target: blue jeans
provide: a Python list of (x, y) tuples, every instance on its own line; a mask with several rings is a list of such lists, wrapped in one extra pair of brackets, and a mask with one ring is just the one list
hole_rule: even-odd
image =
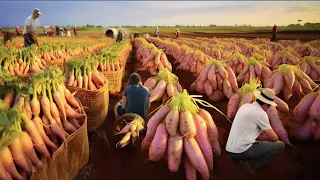
[(24, 40), (24, 47), (28, 47), (32, 45), (32, 44), (27, 41), (25, 37)]
[(117, 112), (119, 116), (121, 116), (125, 114), (126, 112), (126, 110), (121, 106), (123, 105), (119, 105), (117, 108)]
[(248, 161), (249, 165), (253, 168), (256, 169), (261, 167), (269, 160), (274, 156), (279, 153), (285, 150), (285, 144), (281, 141), (271, 142), (273, 141), (256, 141), (247, 151), (240, 153), (235, 153), (227, 152), (230, 157), (235, 161), (237, 162), (242, 161)]

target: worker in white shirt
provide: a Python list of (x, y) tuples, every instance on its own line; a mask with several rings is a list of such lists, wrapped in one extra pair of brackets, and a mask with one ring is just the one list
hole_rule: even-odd
[(40, 14), (42, 14), (38, 8), (35, 8), (33, 11), (32, 15), (27, 18), (25, 22), (24, 31), (23, 29), (24, 42), (24, 46), (27, 47), (32, 45), (33, 44), (38, 44), (37, 42), (36, 33), (37, 29), (40, 25), (39, 19), (38, 19)]
[[(256, 98), (255, 102), (242, 105), (237, 112), (232, 125), (227, 142), (226, 146), (226, 150), (229, 156), (235, 161), (241, 164), (243, 169), (250, 173), (255, 173), (255, 170), (261, 167), (270, 159), (274, 156), (281, 152), (285, 150), (285, 146), (284, 142), (280, 141), (278, 137), (272, 128), (270, 124), (268, 116), (265, 111), (271, 106), (278, 106), (274, 101), (275, 93), (272, 89), (266, 88), (261, 91), (255, 91), (254, 94)], [(257, 138), (262, 132), (266, 134), (271, 141), (257, 141)]]
[(65, 36), (67, 37), (71, 37), (71, 34), (69, 30), (67, 29), (65, 29)]

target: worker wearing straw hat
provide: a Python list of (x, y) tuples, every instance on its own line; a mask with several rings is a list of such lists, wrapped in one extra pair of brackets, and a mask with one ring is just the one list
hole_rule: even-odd
[[(271, 157), (285, 150), (285, 144), (281, 141), (273, 130), (270, 124), (267, 113), (265, 111), (271, 106), (278, 106), (274, 101), (275, 93), (272, 89), (265, 88), (261, 91), (255, 91), (253, 95), (257, 98), (255, 102), (242, 105), (237, 112), (232, 125), (227, 142), (226, 146), (226, 150), (229, 156), (235, 161), (240, 163), (244, 169), (250, 173), (255, 173), (255, 169), (262, 167)], [(271, 141), (257, 141), (257, 137), (262, 133), (265, 133)]]
[(180, 29), (176, 29), (176, 38), (180, 37), (180, 33), (181, 34), (179, 30)]
[(33, 10), (33, 14), (26, 19), (24, 28), (23, 32), (24, 40), (24, 46), (27, 47), (32, 45), (33, 44), (38, 44), (36, 36), (36, 33), (37, 29), (40, 25), (39, 19), (38, 19), (40, 14), (42, 14), (38, 8), (36, 8)]

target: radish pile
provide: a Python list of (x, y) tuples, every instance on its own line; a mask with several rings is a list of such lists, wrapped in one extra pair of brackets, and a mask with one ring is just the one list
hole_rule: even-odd
[(244, 83), (248, 83), (250, 78), (254, 79), (258, 78), (261, 82), (269, 76), (271, 72), (269, 68), (268, 67), (268, 63), (267, 65), (266, 61), (260, 60), (253, 57), (250, 57), (245, 64), (241, 72), (237, 77), (237, 82), (240, 84)]
[(312, 92), (305, 95), (294, 109), (293, 112), (295, 118), (298, 124), (293, 127), (292, 128), (290, 132), (290, 136), (298, 140), (311, 140), (314, 136), (314, 139), (319, 140), (320, 138), (320, 91), (316, 92)]
[(66, 77), (65, 82), (65, 84), (71, 86), (79, 88), (83, 88), (85, 90), (96, 90), (102, 88), (103, 86), (106, 82), (107, 81), (105, 77), (102, 73), (97, 70), (98, 68), (98, 62), (93, 59), (89, 57), (84, 57), (80, 58), (73, 58), (66, 62), (66, 69), (64, 75)]
[(150, 102), (158, 101), (163, 100), (161, 101), (165, 102), (174, 95), (174, 93), (178, 92), (182, 92), (182, 88), (180, 84), (179, 85), (178, 77), (169, 71), (169, 70), (165, 68), (161, 70), (153, 77), (148, 78), (143, 85), (148, 88), (150, 92)]
[(138, 69), (141, 71), (146, 71), (148, 70), (152, 75), (156, 74), (156, 71), (161, 69), (166, 68), (172, 71), (172, 66), (170, 62), (168, 61), (167, 57), (164, 52), (151, 43), (148, 43), (145, 39), (141, 38), (136, 38), (138, 39), (134, 39), (135, 44), (137, 48), (137, 56), (140, 61), (142, 68)]
[(306, 56), (303, 58), (301, 58), (300, 69), (305, 73), (313, 80), (320, 80), (320, 58), (310, 56)]
[(0, 175), (1, 179), (22, 179), (22, 174), (26, 174), (30, 176), (33, 166), (39, 164), (42, 157), (51, 158), (52, 154), (57, 150), (61, 143), (66, 143), (66, 138), (71, 134), (78, 130), (81, 126), (77, 119), (87, 116), (76, 111), (81, 108), (79, 103), (63, 84), (63, 78), (61, 70), (57, 68), (55, 69), (49, 66), (43, 71), (39, 71), (30, 77), (28, 84), (23, 84), (18, 76), (2, 76), (5, 82), (1, 84), (1, 94), (4, 98), (0, 102), (0, 110), (2, 118), (0, 127)]
[(287, 100), (293, 95), (293, 92), (297, 94), (299, 98), (300, 97), (303, 97), (305, 93), (306, 94), (311, 92), (313, 88), (317, 88), (317, 84), (307, 75), (302, 71), (300, 70), (298, 66), (297, 66), (285, 64), (278, 66), (276, 70), (272, 72), (272, 75), (265, 81), (264, 86), (270, 88), (274, 89), (276, 94), (279, 94), (281, 91), (286, 101)]
[(203, 103), (201, 100), (197, 99), (190, 95), (185, 90), (181, 93), (175, 93), (171, 100), (160, 108), (149, 120), (147, 124), (147, 129), (146, 136), (143, 140), (141, 146), (143, 150), (149, 150), (149, 159), (152, 161), (159, 161), (163, 158), (167, 158), (169, 171), (172, 172), (177, 172), (182, 162), (184, 165), (187, 179), (196, 179), (196, 172), (199, 172), (204, 180), (208, 180), (213, 169), (213, 155), (221, 155), (221, 151), (218, 139), (218, 133), (217, 128), (209, 112), (198, 107), (195, 102)]
[(30, 48), (20, 49), (13, 49), (9, 48), (11, 49), (6, 49), (1, 51), (0, 54), (1, 60), (0, 62), (3, 70), (9, 71), (12, 75), (25, 75), (29, 73), (34, 73), (45, 68), (47, 64), (46, 63), (43, 59), (38, 58), (35, 54), (36, 54), (36, 52)]
[(225, 97), (230, 98), (238, 89), (238, 84), (234, 73), (233, 70), (224, 63), (220, 61), (213, 59), (212, 59), (208, 61), (207, 65), (201, 72), (199, 76), (196, 80), (196, 81), (191, 84), (191, 90), (196, 90), (198, 93), (207, 95), (211, 101), (215, 102), (219, 102), (220, 101)]
[(273, 60), (272, 58), (270, 62), (269, 62), (272, 68), (274, 69), (278, 66), (282, 64), (297, 65), (298, 65), (300, 61), (298, 60), (300, 59), (294, 56), (289, 52), (285, 51), (279, 51), (277, 52), (273, 55)]
[(237, 51), (237, 52), (232, 55), (228, 58), (227, 63), (228, 67), (232, 68), (233, 72), (238, 75), (241, 73), (246, 65), (247, 59), (246, 57)]
[(297, 53), (298, 53), (300, 57), (310, 56), (315, 50), (315, 48), (311, 46), (307, 43), (306, 43), (304, 44), (303, 44), (295, 46), (295, 48), (294, 48)]

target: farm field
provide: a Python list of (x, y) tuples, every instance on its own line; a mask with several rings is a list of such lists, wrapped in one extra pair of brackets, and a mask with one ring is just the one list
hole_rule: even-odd
[[(102, 30), (79, 32), (80, 36), (71, 38), (39, 37), (40, 47), (27, 50), (22, 47), (23, 39), (19, 36), (6, 46), (1, 46), (0, 51), (3, 56), (1, 73), (1, 77), (6, 83), (13, 80), (7, 77), (22, 75), (25, 79), (32, 77), (41, 81), (48, 87), (47, 94), (56, 92), (54, 87), (63, 84), (71, 91), (84, 93), (103, 91), (110, 73), (122, 72), (120, 89), (108, 86), (108, 100), (100, 107), (95, 108), (108, 107), (108, 112), (106, 116), (94, 130), (87, 132), (89, 148), (88, 152), (88, 163), (85, 163), (75, 179), (81, 180), (90, 179), (100, 180), (105, 179), (121, 180), (132, 179), (142, 180), (155, 179), (181, 180), (187, 177), (182, 163), (176, 173), (171, 173), (168, 168), (168, 163), (164, 157), (158, 162), (151, 161), (147, 150), (141, 150), (141, 142), (145, 136), (147, 129), (140, 133), (140, 139), (134, 147), (130, 145), (124, 148), (116, 148), (120, 138), (113, 133), (116, 119), (114, 115), (114, 106), (120, 100), (130, 74), (134, 72), (139, 73), (144, 83), (158, 71), (165, 68), (173, 74), (177, 76), (179, 84), (191, 95), (202, 95), (201, 99), (216, 107), (224, 114), (228, 115), (228, 104), (232, 95), (237, 94), (237, 90), (250, 82), (250, 78), (257, 78), (260, 84), (265, 87), (275, 88), (279, 91), (277, 96), (284, 101), (290, 110), (277, 109), (283, 125), (289, 135), (290, 141), (295, 148), (287, 144), (286, 150), (270, 161), (253, 175), (246, 172), (228, 157), (225, 151), (225, 147), (231, 124), (223, 115), (211, 108), (203, 108), (210, 113), (219, 132), (218, 137), (222, 155), (213, 157), (213, 170), (210, 174), (210, 179), (228, 180), (239, 179), (277, 179), (281, 180), (316, 179), (320, 159), (319, 128), (310, 136), (311, 128), (305, 131), (310, 137), (298, 142), (303, 135), (293, 135), (289, 132), (298, 124), (293, 110), (306, 94), (319, 90), (320, 76), (320, 35), (317, 30), (310, 33), (301, 32), (291, 33), (278, 33), (278, 42), (272, 42), (268, 39), (271, 34), (267, 32), (243, 33), (234, 33), (222, 32), (214, 33), (189, 31), (182, 34), (182, 38), (175, 39), (168, 31), (161, 34), (160, 38), (145, 38), (126, 39), (120, 43), (115, 43), (114, 39), (105, 38)], [(280, 75), (290, 69), (295, 72), (303, 71), (308, 78), (295, 75), (295, 81), (300, 84), (299, 92), (292, 85), (289, 94), (285, 84), (280, 87), (276, 86), (271, 78), (273, 74), (278, 73), (278, 66), (284, 67)], [(208, 65), (223, 68), (229, 67), (236, 79), (223, 77), (216, 71), (216, 85), (211, 84), (207, 76), (202, 75)], [(94, 111), (94, 105), (90, 104), (83, 108), (87, 115), (88, 130), (96, 115), (103, 111)], [(149, 113), (158, 108), (167, 99), (169, 92), (164, 93), (152, 103)], [(76, 129), (69, 129), (63, 125), (66, 137), (83, 129), (73, 124)], [(162, 60), (156, 64), (155, 56), (148, 61), (142, 62), (150, 55), (152, 51), (160, 54)], [(49, 139), (58, 139), (56, 146), (62, 147), (63, 142), (61, 136), (56, 134)], [(74, 96), (82, 103), (88, 103), (84, 94)], [(41, 79), (41, 70), (45, 71), (51, 77), (47, 80)], [(26, 176), (30, 177), (19, 164), (17, 170)], [(28, 79), (31, 87), (36, 88), (37, 83), (32, 79)], [(231, 88), (227, 91), (223, 82), (229, 82)], [(38, 152), (40, 150), (35, 148), (40, 159), (45, 155)], [(38, 97), (44, 97), (46, 92), (42, 90)], [(60, 70), (49, 69), (56, 64)], [(29, 90), (27, 94), (30, 98), (35, 96)], [(8, 92), (4, 90), (1, 94), (3, 99)], [(250, 68), (250, 72), (243, 72), (246, 66)], [(51, 155), (55, 151), (47, 145)], [(205, 81), (201, 82), (199, 76), (203, 76)], [(107, 80), (99, 81), (97, 76)], [(197, 179), (203, 179), (198, 172)], [(214, 97), (213, 92), (221, 93)], [(63, 120), (62, 113), (57, 115)], [(81, 118), (79, 125), (84, 126)], [(53, 82), (49, 79), (60, 79)], [(41, 116), (44, 111), (41, 105)], [(311, 116), (308, 111), (305, 117)], [(85, 79), (92, 75), (93, 79)], [(235, 80), (237, 88), (233, 87)], [(59, 80), (64, 76), (65, 81)], [(316, 118), (310, 121), (317, 122)], [(250, 94), (250, 89), (245, 91)], [(10, 53), (10, 57), (4, 54)], [(34, 114), (29, 114), (34, 118)]]

